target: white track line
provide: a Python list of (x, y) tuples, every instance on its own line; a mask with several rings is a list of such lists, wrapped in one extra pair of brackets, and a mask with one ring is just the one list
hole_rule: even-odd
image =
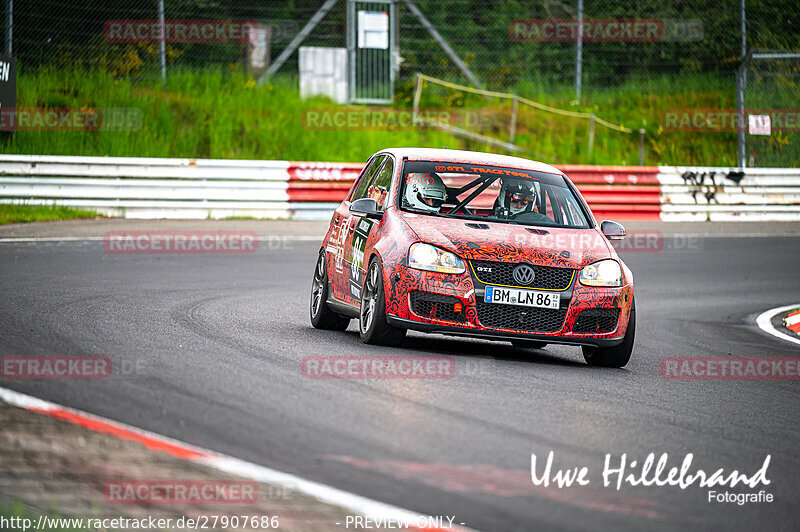
[[(38, 398), (0, 387), (0, 399), (12, 405), (47, 415), (59, 412), (68, 412), (83, 419), (102, 423), (127, 432), (131, 432), (155, 442), (168, 444), (202, 456), (188, 460), (225, 472), (233, 474), (259, 482), (267, 483), (305, 494), (323, 502), (349, 510), (355, 515), (367, 516), (374, 519), (391, 519), (395, 522), (409, 523), (413, 524), (424, 522), (426, 515), (376, 501), (323, 484), (195, 446), (187, 443), (105, 418), (43, 400)], [(459, 532), (468, 532), (472, 530), (461, 526), (454, 526), (450, 528), (422, 527), (412, 526), (412, 530)]]
[(800, 338), (794, 338), (774, 328), (771, 322), (775, 315), (793, 309), (800, 308), (800, 303), (795, 303), (797, 304), (788, 305), (768, 310), (759, 315), (756, 320), (757, 325), (765, 332), (771, 335), (796, 344), (800, 344)]

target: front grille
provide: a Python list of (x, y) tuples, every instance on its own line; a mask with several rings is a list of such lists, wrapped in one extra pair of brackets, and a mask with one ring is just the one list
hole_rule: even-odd
[(466, 318), (463, 306), (461, 312), (455, 312), (455, 304), (461, 305), (461, 301), (455, 297), (418, 291), (412, 291), (410, 297), (412, 311), (416, 314), (424, 317), (456, 322), (466, 322)]
[(488, 303), (479, 300), (477, 304), (478, 318), (483, 326), (531, 332), (557, 332), (562, 328), (568, 308), (554, 309), (547, 309)]
[(472, 269), (478, 280), (485, 284), (501, 285), (554, 290), (566, 290), (570, 286), (575, 270), (564, 268), (530, 265), (534, 270), (535, 276), (532, 282), (526, 285), (521, 285), (514, 280), (512, 272), (519, 263), (509, 263), (486, 261), (471, 261)]
[(611, 332), (616, 328), (619, 317), (620, 309), (587, 309), (581, 311), (573, 327), (573, 332), (578, 333), (600, 333)]

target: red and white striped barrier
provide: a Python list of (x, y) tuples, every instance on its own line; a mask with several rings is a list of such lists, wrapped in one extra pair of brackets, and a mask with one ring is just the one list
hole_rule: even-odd
[[(558, 167), (569, 176), (580, 190), (598, 218), (614, 218), (624, 220), (659, 220), (661, 209), (659, 174), (659, 167), (593, 166), (567, 165)], [(337, 204), (343, 200), (363, 167), (362, 163), (336, 163), (290, 162), (288, 194), (293, 217), (301, 218), (328, 217)]]
[(800, 335), (800, 309), (789, 313), (783, 320), (784, 326), (796, 334)]
[[(743, 169), (715, 167), (631, 166), (606, 166), (564, 165), (558, 167), (576, 184), (598, 219), (676, 221), (800, 221), (800, 169)], [(363, 166), (355, 163), (324, 163), (290, 162), (288, 194), (292, 216), (296, 218), (327, 218), (338, 203), (344, 198)]]
[(334, 210), (347, 194), (353, 183), (358, 177), (365, 164), (361, 163), (289, 162), (287, 191), (289, 202), (290, 216), (294, 219), (328, 219)]
[(660, 211), (660, 187), (657, 167), (635, 166), (600, 166), (566, 165), (557, 167), (574, 182), (589, 205), (597, 219), (640, 220), (658, 220)]
[[(128, 218), (217, 218), (247, 216), (262, 218), (327, 219), (347, 193), (363, 167), (361, 163), (85, 157), (0, 155), (0, 203), (60, 204)], [(578, 186), (598, 219), (685, 221), (728, 221), (733, 220), (800, 221), (800, 169), (750, 169), (662, 166), (658, 167), (565, 165), (560, 167)]]

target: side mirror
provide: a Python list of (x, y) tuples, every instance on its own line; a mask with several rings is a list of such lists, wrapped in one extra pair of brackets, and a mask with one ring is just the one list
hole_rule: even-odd
[(383, 213), (378, 210), (377, 200), (370, 198), (362, 198), (352, 202), (350, 206), (349, 211), (354, 214), (359, 215), (378, 220), (382, 219)]
[(624, 227), (620, 224), (614, 221), (604, 220), (601, 224), (600, 228), (603, 235), (610, 240), (623, 240), (626, 236), (626, 231)]

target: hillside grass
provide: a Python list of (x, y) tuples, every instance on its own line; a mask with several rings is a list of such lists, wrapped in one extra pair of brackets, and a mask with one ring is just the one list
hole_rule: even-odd
[[(455, 137), (439, 130), (382, 126), (341, 130), (309, 127), (305, 112), (312, 110), (325, 113), (342, 108), (325, 98), (312, 98), (304, 101), (299, 98), (296, 78), (277, 78), (260, 87), (253, 79), (235, 71), (172, 71), (164, 87), (156, 80), (133, 81), (127, 78), (115, 78), (101, 71), (39, 70), (19, 73), (17, 108), (133, 108), (142, 118), (134, 130), (18, 131), (12, 136), (0, 137), (0, 151), (5, 153), (75, 155), (255, 159), (277, 159), (327, 161), (362, 161), (375, 151), (388, 146), (442, 147), (498, 151), (484, 144)], [(640, 84), (586, 93), (580, 105), (574, 105), (570, 87), (546, 87), (522, 83), (514, 89), (519, 94), (551, 106), (594, 113), (600, 118), (638, 130), (642, 126), (646, 131), (646, 164), (735, 165), (736, 133), (666, 132), (661, 124), (665, 110), (695, 108), (734, 108), (733, 88), (722, 90), (700, 78), (656, 81), (644, 90)], [(638, 133), (631, 135), (596, 126), (593, 153), (588, 152), (588, 121), (565, 117), (520, 106), (515, 142), (525, 149), (524, 156), (560, 164), (638, 164)], [(481, 109), (490, 119), (481, 122), (482, 133), (507, 141), (510, 104), (429, 86), (423, 93), (423, 107), (441, 109)], [(399, 86), (395, 106), (408, 111), (414, 94), (411, 82)], [(351, 111), (365, 108), (350, 106)]]

